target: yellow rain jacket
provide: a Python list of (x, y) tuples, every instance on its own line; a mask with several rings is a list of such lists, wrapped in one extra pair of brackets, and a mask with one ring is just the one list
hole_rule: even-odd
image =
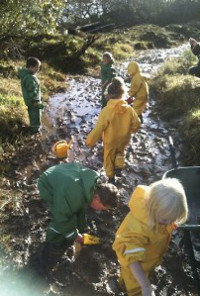
[(131, 76), (131, 86), (129, 92), (128, 92), (131, 97), (135, 97), (134, 104), (133, 102), (133, 107), (138, 115), (141, 115), (144, 110), (145, 109), (148, 97), (149, 90), (148, 89), (148, 85), (144, 78), (142, 76), (140, 72), (139, 65), (135, 62), (130, 62), (127, 69), (128, 74)]
[(110, 99), (107, 105), (100, 113), (96, 124), (94, 128), (87, 137), (86, 144), (91, 147), (94, 146), (97, 141), (102, 137), (104, 144), (104, 166), (106, 174), (109, 178), (113, 178), (115, 168), (119, 168), (122, 169), (124, 165), (124, 151), (126, 147), (130, 140), (131, 133), (135, 133), (139, 128), (140, 122), (136, 113), (127, 103), (127, 102), (121, 99)]
[(129, 203), (130, 211), (127, 215), (117, 231), (113, 246), (121, 265), (120, 284), (125, 286), (129, 296), (142, 296), (141, 288), (134, 276), (129, 267), (130, 264), (136, 262), (140, 262), (144, 271), (147, 276), (155, 267), (161, 263), (163, 254), (167, 251), (173, 229), (175, 229), (174, 224), (170, 225), (164, 225), (158, 224), (156, 230), (152, 230), (148, 225), (148, 212), (146, 204), (147, 199), (146, 194), (149, 187), (140, 185), (135, 190), (132, 195)]

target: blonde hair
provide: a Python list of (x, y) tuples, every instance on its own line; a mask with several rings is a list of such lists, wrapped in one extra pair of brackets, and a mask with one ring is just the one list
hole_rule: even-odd
[(187, 202), (184, 189), (182, 185), (178, 179), (172, 178), (168, 178), (152, 183), (149, 190), (147, 194), (147, 205), (149, 212), (149, 226), (154, 230), (158, 224), (157, 217), (159, 216), (177, 223), (182, 224), (187, 220), (188, 216), (188, 209)]
[(111, 82), (107, 87), (107, 91), (109, 99), (117, 99), (121, 98), (126, 91), (126, 87), (124, 83), (124, 80), (120, 77), (116, 77), (114, 78), (113, 78)]
[(103, 59), (104, 57), (108, 59), (109, 59), (111, 63), (114, 63), (115, 61), (113, 56), (112, 53), (108, 52), (104, 52), (103, 55)]

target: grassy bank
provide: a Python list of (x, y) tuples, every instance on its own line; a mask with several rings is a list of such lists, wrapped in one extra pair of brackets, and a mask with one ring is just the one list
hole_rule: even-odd
[(199, 134), (200, 126), (200, 79), (196, 77), (187, 74), (189, 68), (197, 62), (195, 58), (190, 51), (186, 51), (180, 58), (177, 58), (170, 61), (166, 62), (160, 70), (157, 76), (151, 83), (151, 87), (155, 94), (156, 100), (156, 106), (161, 117), (170, 124), (177, 128), (187, 150), (187, 156), (185, 159), (185, 164), (189, 165), (194, 164), (199, 164), (200, 154), (200, 132)]

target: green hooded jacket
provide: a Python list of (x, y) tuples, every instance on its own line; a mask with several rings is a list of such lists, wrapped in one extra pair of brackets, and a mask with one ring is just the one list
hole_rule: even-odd
[(101, 76), (102, 86), (106, 81), (110, 82), (112, 79), (112, 78), (116, 76), (116, 71), (112, 63), (111, 63), (107, 65), (105, 65), (102, 61), (101, 66)]
[(19, 68), (18, 71), (18, 75), (21, 80), (21, 85), (23, 97), (25, 102), (26, 106), (30, 107), (33, 106), (34, 102), (36, 102), (40, 103), (41, 101), (41, 93), (39, 81), (36, 76), (36, 75), (32, 73), (29, 69), (25, 68)]
[(49, 228), (59, 234), (62, 234), (66, 239), (71, 240), (75, 239), (79, 231), (83, 231), (86, 226), (85, 206), (91, 202), (99, 175), (93, 170), (85, 167), (77, 163), (67, 163), (53, 166), (46, 170), (40, 177), (38, 183), (38, 189), (39, 189), (41, 198), (45, 200), (48, 204), (53, 217), (52, 221), (50, 223)]

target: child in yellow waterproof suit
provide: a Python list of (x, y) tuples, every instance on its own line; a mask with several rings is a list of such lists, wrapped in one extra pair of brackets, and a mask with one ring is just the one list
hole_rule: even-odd
[(103, 108), (99, 115), (98, 120), (95, 127), (90, 133), (87, 138), (86, 142), (88, 146), (92, 147), (102, 137), (104, 144), (104, 167), (108, 178), (110, 183), (115, 183), (115, 172), (117, 169), (120, 170), (124, 167), (124, 151), (130, 140), (131, 134), (136, 132), (139, 128), (140, 122), (136, 113), (127, 103), (122, 97), (125, 92), (125, 86), (122, 78), (117, 77), (112, 80), (107, 89), (108, 95), (109, 100), (107, 106)]
[(155, 267), (161, 263), (163, 255), (167, 250), (171, 238), (171, 234), (175, 226), (174, 222), (183, 223), (187, 220), (188, 210), (187, 203), (184, 190), (181, 184), (177, 179), (168, 178), (156, 182), (148, 186), (138, 186), (133, 193), (129, 203), (130, 211), (118, 229), (113, 246), (121, 265), (121, 269), (120, 282), (121, 286), (125, 286), (129, 296), (154, 296), (148, 276)]
[(135, 97), (135, 99), (133, 103), (133, 107), (139, 117), (141, 117), (140, 118), (142, 122), (142, 113), (144, 110), (146, 106), (148, 97), (149, 90), (148, 89), (148, 85), (144, 78), (141, 76), (139, 65), (135, 62), (130, 62), (127, 69), (128, 74), (131, 78), (131, 85), (130, 89), (128, 93), (130, 97)]

